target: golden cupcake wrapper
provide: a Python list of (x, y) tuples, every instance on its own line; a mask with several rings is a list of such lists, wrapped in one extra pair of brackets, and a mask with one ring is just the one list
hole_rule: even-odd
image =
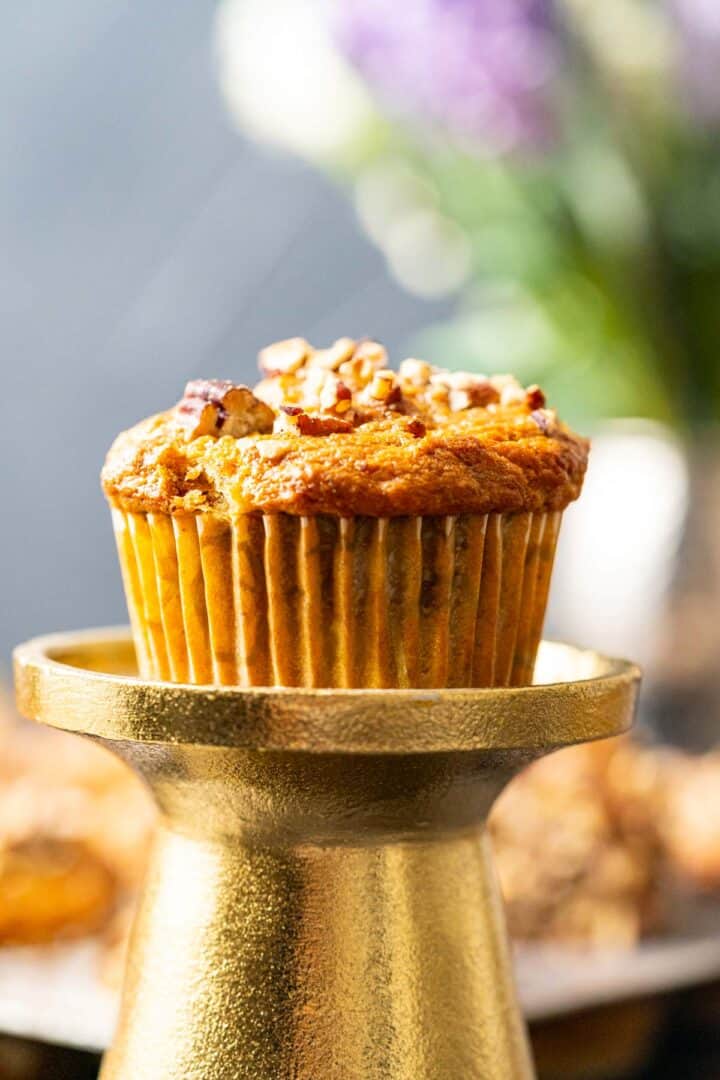
[(251, 686), (364, 687), (518, 686), (530, 682), (541, 633), (561, 516), (560, 512), (391, 518), (267, 515), (243, 515), (230, 522), (209, 512), (193, 516), (129, 513), (114, 508), (113, 519), (141, 674), (146, 677), (185, 682)]

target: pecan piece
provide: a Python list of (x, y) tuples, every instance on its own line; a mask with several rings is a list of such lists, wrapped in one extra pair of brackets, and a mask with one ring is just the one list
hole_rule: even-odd
[(426, 426), (424, 422), (417, 417), (413, 417), (408, 422), (406, 426), (407, 431), (416, 438), (422, 438), (426, 433)]
[(398, 374), (403, 387), (403, 392), (413, 396), (427, 387), (434, 370), (430, 363), (414, 358), (406, 358), (400, 364)]
[(545, 407), (546, 401), (545, 394), (538, 385), (534, 384), (527, 388), (525, 401), (528, 408), (531, 412)]
[(452, 411), (460, 411), (477, 407), (486, 407), (499, 401), (499, 396), (488, 380), (478, 380), (468, 387), (456, 389), (450, 388), (449, 404)]
[(389, 369), (379, 369), (374, 374), (371, 380), (363, 392), (363, 401), (367, 404), (389, 407), (400, 401), (402, 394), (401, 388), (393, 371)]
[(357, 343), (353, 354), (353, 358), (363, 360), (370, 364), (374, 369), (387, 367), (388, 357), (386, 349), (378, 342), (366, 338), (361, 340)]
[(262, 349), (258, 355), (259, 366), (264, 375), (270, 376), (295, 373), (303, 366), (312, 351), (310, 346), (304, 338), (296, 337), (277, 342)]
[[(436, 390), (447, 391), (447, 403), (452, 412), (461, 411), (476, 407), (486, 407), (499, 401), (500, 395), (496, 388), (487, 377), (468, 372), (458, 372), (438, 371), (431, 374), (430, 381)], [(441, 400), (441, 393), (437, 396)]]
[(354, 392), (358, 392), (365, 388), (372, 379), (375, 372), (387, 366), (387, 354), (384, 348), (376, 342), (364, 340), (357, 344), (350, 358), (343, 361), (338, 368), (338, 374), (342, 379)]
[(320, 408), (325, 412), (330, 412), (337, 416), (346, 414), (352, 408), (352, 393), (348, 386), (332, 374), (326, 378), (319, 397)]
[(537, 409), (531, 412), (530, 417), (545, 435), (550, 434), (551, 426), (555, 417), (553, 411), (546, 409)]
[(329, 371), (337, 371), (341, 364), (352, 358), (356, 348), (356, 341), (346, 336), (335, 341), (330, 347), (315, 351), (308, 361), (311, 366), (324, 368)]
[(353, 422), (336, 417), (309, 413), (297, 406), (282, 406), (274, 427), (275, 433), (293, 433), (310, 436), (322, 436), (339, 433), (348, 433), (354, 430)]
[(514, 376), (508, 375), (497, 375), (491, 377), (491, 383), (499, 394), (500, 405), (505, 406), (524, 403), (526, 399), (526, 391)]
[(299, 399), (302, 386), (302, 380), (293, 374), (265, 378), (257, 383), (253, 391), (256, 397), (263, 401), (276, 411), (284, 404), (295, 404)]
[(275, 414), (269, 406), (257, 398), (247, 386), (234, 384), (226, 380), (193, 380), (187, 384), (183, 398), (176, 407), (176, 415), (191, 440), (204, 435), (216, 437), (227, 435), (237, 438), (256, 432), (271, 432)]

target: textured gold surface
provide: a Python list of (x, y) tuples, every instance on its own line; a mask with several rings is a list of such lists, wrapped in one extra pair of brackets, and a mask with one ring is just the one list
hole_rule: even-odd
[(632, 666), (560, 645), (544, 645), (537, 674), (548, 684), (519, 689), (416, 691), (341, 691), (211, 688), (144, 681), (132, 676), (133, 655), (127, 631), (39, 639), (16, 650), (16, 679), (20, 709), (40, 721), (99, 737), (147, 778), (163, 815), (130, 953), (119, 1032), (103, 1067), (103, 1080), (463, 1080), (521, 1080), (533, 1073), (515, 998), (504, 929), (483, 829), (488, 810), (503, 784), (528, 761), (560, 745), (620, 733), (631, 721), (639, 675)]

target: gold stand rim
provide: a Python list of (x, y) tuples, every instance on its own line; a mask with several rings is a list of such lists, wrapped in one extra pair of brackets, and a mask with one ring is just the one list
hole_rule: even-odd
[[(419, 690), (409, 689), (359, 689), (251, 688), (164, 683), (142, 679), (133, 674), (134, 652), (129, 628), (119, 627), (41, 636), (15, 648), (14, 659), (18, 707), (25, 716), (50, 726), (107, 739), (170, 744), (320, 753), (396, 754), (491, 750), (541, 750), (614, 736), (630, 728), (640, 680), (640, 670), (629, 662), (557, 642), (542, 642), (539, 663), (541, 682), (526, 687)], [(557, 671), (565, 677), (552, 682)]]

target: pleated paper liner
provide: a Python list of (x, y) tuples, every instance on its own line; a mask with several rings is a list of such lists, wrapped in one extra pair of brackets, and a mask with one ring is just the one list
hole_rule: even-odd
[(252, 686), (363, 687), (423, 687), (520, 685), (530, 683), (543, 622), (561, 513), (534, 513), (388, 518), (270, 515), (243, 515), (231, 522), (209, 513), (192, 516), (128, 513), (115, 508), (113, 518), (141, 673), (146, 677), (185, 682)]

